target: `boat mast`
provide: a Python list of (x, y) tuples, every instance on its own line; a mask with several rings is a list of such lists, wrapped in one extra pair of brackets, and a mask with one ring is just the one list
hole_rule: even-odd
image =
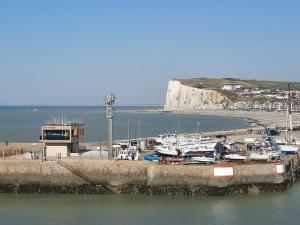
[(142, 138), (141, 137), (141, 126), (140, 128), (141, 124), (140, 118), (138, 118), (138, 139)]
[(285, 136), (286, 141), (292, 141), (292, 132), (293, 128), (292, 121), (291, 104), (291, 96), (290, 83), (288, 83), (288, 93), (287, 106), (287, 110), (286, 127), (286, 138)]
[(197, 119), (197, 134), (199, 137), (199, 129), (200, 123), (198, 117)]
[(127, 130), (128, 134), (128, 148), (129, 150), (130, 140), (130, 120), (128, 117), (128, 124), (126, 125), (128, 125), (127, 129), (129, 130)]

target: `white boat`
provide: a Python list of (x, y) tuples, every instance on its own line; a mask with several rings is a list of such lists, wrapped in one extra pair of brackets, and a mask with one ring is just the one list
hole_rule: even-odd
[(273, 159), (275, 159), (279, 157), (280, 157), (280, 156), (279, 152), (273, 151), (265, 151), (262, 153), (251, 153), (249, 159), (255, 161), (269, 161)]
[[(211, 154), (215, 152), (215, 148), (210, 145), (201, 145), (193, 144), (195, 145), (191, 145), (179, 146), (178, 148), (183, 156), (197, 156), (205, 154)], [(215, 145), (216, 144), (212, 145), (215, 146)]]
[(257, 138), (244, 138), (244, 142), (247, 143), (257, 142)]
[(112, 146), (116, 152), (116, 156), (115, 159), (122, 160), (138, 160), (139, 155), (140, 145), (139, 141), (135, 140), (131, 140), (127, 141), (122, 141)]
[(122, 160), (138, 160), (139, 156), (139, 152), (137, 151), (127, 150), (128, 149), (124, 150), (120, 150), (115, 158), (115, 159)]
[(174, 147), (170, 146), (157, 146), (155, 150), (158, 154), (172, 156), (177, 156), (178, 154), (177, 150)]
[(298, 152), (299, 148), (299, 146), (295, 145), (280, 145), (278, 146), (282, 153), (283, 154), (296, 154)]
[(271, 159), (270, 155), (266, 154), (252, 153), (251, 153), (249, 157), (250, 160), (257, 161), (261, 161), (259, 160), (266, 161), (270, 161)]
[(208, 164), (211, 163), (215, 163), (215, 158), (209, 157), (200, 156), (198, 157), (192, 157), (191, 160), (193, 162), (204, 163)]
[(236, 154), (227, 154), (229, 155), (226, 155), (225, 154), (224, 159), (231, 160), (246, 160), (246, 156), (244, 156)]
[(165, 143), (174, 143), (178, 140), (176, 140), (177, 138), (177, 134), (161, 134), (163, 135), (158, 135), (158, 137), (154, 138), (155, 142), (158, 143), (164, 144)]

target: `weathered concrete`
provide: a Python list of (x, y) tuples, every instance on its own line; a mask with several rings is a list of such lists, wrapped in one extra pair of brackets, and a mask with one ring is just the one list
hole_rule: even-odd
[(40, 192), (63, 193), (108, 193), (101, 185), (106, 185), (116, 193), (138, 193), (172, 195), (178, 194), (185, 195), (231, 195), (261, 192), (280, 191), (286, 190), (292, 180), (290, 168), (283, 174), (276, 174), (276, 169), (275, 164), (254, 164), (248, 165), (228, 164), (233, 166), (234, 170), (234, 176), (226, 177), (213, 177), (214, 165), (203, 165), (199, 166), (185, 165), (158, 165), (150, 162), (140, 161), (123, 161), (91, 160), (69, 160), (64, 162), (85, 176), (80, 176), (61, 165), (56, 162), (21, 162), (15, 161), (1, 162), (0, 167), (0, 192)]

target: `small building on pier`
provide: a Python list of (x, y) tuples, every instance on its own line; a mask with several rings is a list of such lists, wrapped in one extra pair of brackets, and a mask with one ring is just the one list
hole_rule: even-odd
[(67, 121), (63, 120), (55, 120), (47, 121), (41, 128), (41, 133), (40, 140), (43, 144), (43, 154), (44, 159), (47, 159), (61, 157), (63, 158), (70, 157), (71, 153), (80, 153), (80, 143), (84, 141), (84, 125), (85, 125), (82, 121), (78, 120), (74, 121)]

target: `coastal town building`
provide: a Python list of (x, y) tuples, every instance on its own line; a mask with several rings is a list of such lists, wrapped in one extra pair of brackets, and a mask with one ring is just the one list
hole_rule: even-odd
[[(268, 101), (264, 102), (252, 101), (235, 101), (237, 102), (233, 102), (229, 103), (228, 108), (228, 109), (233, 110), (238, 110), (251, 111), (255, 110), (270, 111), (286, 111), (287, 109), (287, 102), (285, 101), (278, 101), (272, 102)], [(296, 99), (293, 99), (291, 102), (291, 111), (294, 112), (300, 112), (300, 101)]]
[(229, 84), (225, 84), (222, 88), (222, 90), (230, 91), (234, 91), (241, 88), (241, 85), (240, 84), (232, 83), (227, 83)]
[(85, 124), (81, 121), (66, 121), (63, 119), (59, 120), (55, 120), (47, 121), (41, 128), (41, 133), (40, 140), (43, 144), (43, 155), (44, 159), (59, 158), (63, 158), (70, 157), (70, 153), (80, 153), (80, 143), (84, 141), (84, 126)]

